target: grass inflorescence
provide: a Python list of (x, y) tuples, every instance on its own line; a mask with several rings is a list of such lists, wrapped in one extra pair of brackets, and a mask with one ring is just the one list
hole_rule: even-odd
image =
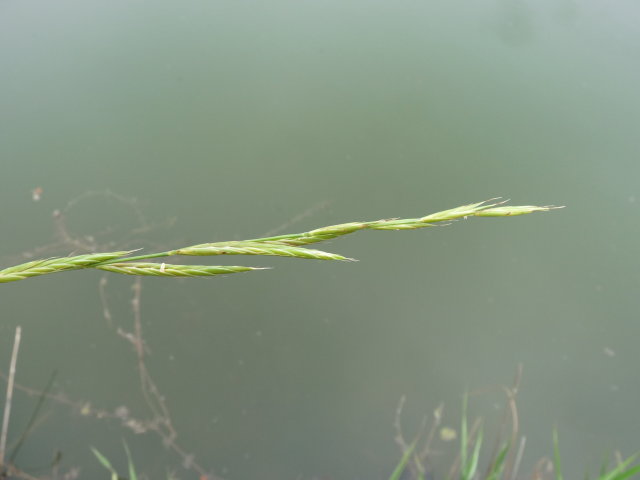
[(174, 265), (162, 263), (163, 264), (148, 262), (122, 262), (120, 263), (112, 263), (104, 265), (99, 265), (95, 267), (99, 269), (116, 273), (131, 275), (150, 276), (186, 277), (209, 276), (265, 269), (263, 268), (236, 266), (213, 266), (191, 265)]
[(139, 260), (176, 256), (253, 255), (293, 257), (308, 259), (348, 261), (352, 259), (340, 255), (306, 247), (308, 245), (332, 239), (361, 230), (408, 230), (429, 227), (439, 223), (470, 217), (507, 217), (545, 211), (562, 207), (546, 206), (510, 206), (494, 200), (465, 205), (418, 218), (406, 219), (386, 219), (368, 222), (353, 222), (324, 227), (301, 233), (246, 240), (199, 244), (169, 251), (128, 257), (134, 251), (124, 251), (88, 254), (69, 257), (62, 257), (32, 261), (5, 269), (0, 271), (0, 284), (57, 272), (93, 268), (129, 275), (181, 277), (210, 276), (258, 270), (261, 268), (237, 266), (206, 266), (139, 262)]

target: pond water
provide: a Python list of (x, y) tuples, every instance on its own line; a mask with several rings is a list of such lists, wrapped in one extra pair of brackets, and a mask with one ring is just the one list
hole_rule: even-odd
[[(89, 448), (96, 447), (125, 475), (125, 439), (139, 471), (148, 478), (301, 479), (387, 479), (400, 457), (393, 424), (399, 400), (406, 396), (401, 421), (408, 441), (442, 402), (443, 437), (459, 430), (464, 392), (470, 392), (469, 418), (481, 417), (491, 440), (510, 404), (501, 386), (511, 386), (520, 366), (518, 438), (527, 437), (520, 471), (524, 479), (540, 458), (552, 456), (552, 431), (557, 427), (566, 478), (597, 471), (604, 456), (616, 450), (627, 456), (640, 449), (638, 361), (640, 267), (637, 254), (639, 233), (640, 6), (630, 0), (604, 3), (592, 0), (360, 1), (76, 1), (5, 0), (0, 6), (0, 159), (0, 259), (5, 267), (33, 258), (126, 248), (159, 251), (200, 243), (299, 232), (336, 223), (394, 217), (410, 218), (502, 195), (516, 204), (567, 205), (563, 210), (505, 219), (476, 218), (439, 228), (395, 232), (365, 231), (318, 246), (360, 260), (346, 263), (264, 257), (203, 258), (196, 262), (275, 267), (269, 270), (209, 279), (133, 278), (91, 271), (62, 273), (0, 286), (0, 371), (7, 373), (16, 325), (23, 328), (8, 439), (11, 448), (28, 432), (12, 462), (36, 478), (77, 469), (81, 478), (108, 478)], [(458, 447), (439, 438), (429, 461), (434, 479), (444, 479)], [(39, 394), (52, 378), (49, 394), (37, 412)], [(145, 344), (131, 342), (137, 324)]]

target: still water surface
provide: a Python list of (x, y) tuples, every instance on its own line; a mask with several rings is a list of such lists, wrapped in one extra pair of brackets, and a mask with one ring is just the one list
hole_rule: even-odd
[[(519, 363), (524, 367), (519, 397), (520, 432), (528, 438), (522, 472), (551, 451), (551, 432), (557, 424), (567, 478), (598, 469), (603, 454), (619, 448), (627, 456), (640, 448), (638, 361), (638, 239), (640, 86), (640, 6), (629, 0), (605, 3), (587, 0), (365, 1), (68, 1), (5, 0), (0, 6), (0, 162), (0, 256), (7, 267), (42, 246), (41, 256), (66, 255), (78, 249), (58, 242), (62, 227), (51, 215), (63, 211), (66, 231), (75, 238), (107, 248), (168, 249), (198, 243), (294, 232), (346, 221), (416, 216), (501, 195), (520, 203), (568, 205), (565, 210), (511, 219), (473, 219), (446, 227), (409, 232), (365, 232), (329, 243), (325, 248), (361, 260), (356, 264), (236, 257), (229, 263), (276, 267), (272, 270), (214, 279), (143, 279), (140, 306), (147, 367), (168, 408), (183, 456), (164, 448), (162, 439), (152, 433), (135, 434), (120, 422), (151, 416), (141, 393), (135, 349), (122, 335), (133, 330), (132, 279), (110, 275), (102, 291), (99, 272), (73, 272), (1, 286), (0, 367), (6, 371), (16, 324), (24, 328), (16, 382), (40, 391), (57, 371), (51, 392), (65, 397), (47, 401), (14, 463), (36, 475), (44, 475), (55, 452), (62, 451), (61, 470), (80, 466), (82, 479), (106, 475), (87, 447), (95, 446), (125, 472), (124, 437), (140, 470), (150, 478), (198, 478), (191, 455), (204, 470), (228, 479), (386, 479), (399, 458), (392, 423), (400, 396), (408, 396), (402, 421), (409, 437), (416, 432), (423, 417), (445, 402), (444, 424), (458, 429), (463, 392), (511, 383)], [(498, 389), (471, 399), (470, 414), (485, 416), (489, 430), (499, 419), (506, 400)], [(16, 391), (9, 438), (14, 442), (28, 423), (37, 399)], [(449, 458), (447, 453), (434, 460), (435, 478), (442, 478)], [(120, 418), (94, 419), (94, 407)], [(34, 203), (31, 191), (41, 186), (41, 199)]]

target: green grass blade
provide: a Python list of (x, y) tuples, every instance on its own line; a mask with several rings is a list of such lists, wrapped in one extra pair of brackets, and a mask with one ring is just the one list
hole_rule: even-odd
[(407, 449), (404, 453), (400, 461), (394, 470), (388, 480), (399, 480), (407, 465), (414, 451), (416, 446), (416, 442), (413, 442)]
[(476, 475), (479, 463), (479, 457), (482, 443), (483, 439), (483, 432), (480, 428), (471, 457), (466, 465), (463, 464), (462, 475), (462, 480), (472, 480)]
[(509, 450), (509, 445), (505, 444), (496, 457), (495, 461), (493, 463), (486, 479), (487, 480), (498, 480), (500, 477), (504, 468), (506, 457)]
[(467, 464), (468, 433), (467, 416), (467, 410), (468, 394), (465, 392), (463, 399), (460, 442), (461, 442), (460, 453), (460, 468), (461, 476), (464, 475), (464, 470)]
[(556, 475), (556, 480), (564, 480), (561, 472), (561, 463), (559, 449), (559, 442), (557, 428), (554, 428), (553, 433), (553, 437), (554, 459), (554, 467)]
[(479, 459), (483, 438), (483, 432), (481, 428), (480, 429), (471, 454), (469, 458), (467, 450), (469, 447), (468, 417), (467, 413), (468, 403), (468, 393), (464, 394), (463, 401), (461, 427), (461, 439), (460, 462), (460, 480), (471, 480), (476, 475), (479, 463)]
[(123, 443), (127, 458), (128, 462), (128, 464), (129, 480), (138, 480), (138, 479), (135, 468), (130, 451), (126, 442), (123, 439)]
[(638, 471), (640, 471), (640, 466), (635, 466), (628, 470), (627, 471), (627, 467), (637, 459), (638, 453), (629, 457), (618, 465), (612, 470), (603, 476), (601, 476), (600, 480), (621, 480), (629, 478), (633, 475)]
[(118, 475), (116, 471), (113, 467), (108, 459), (100, 452), (94, 447), (90, 447), (92, 451), (97, 458), (100, 463), (111, 473), (111, 480), (118, 480)]
[(608, 465), (608, 460), (605, 456), (605, 458), (603, 458), (602, 463), (600, 468), (599, 477), (597, 478), (601, 478), (605, 476), (607, 471)]
[(616, 476), (613, 480), (625, 480), (630, 478), (634, 476), (639, 473), (640, 473), (640, 465), (637, 465), (624, 472), (621, 472), (620, 475)]

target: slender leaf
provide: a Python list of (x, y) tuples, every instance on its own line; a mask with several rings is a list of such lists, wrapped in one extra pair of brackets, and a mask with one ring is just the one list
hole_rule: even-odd
[(113, 467), (108, 459), (99, 451), (95, 447), (90, 447), (92, 451), (97, 458), (100, 463), (111, 473), (111, 480), (118, 480), (118, 475), (116, 471)]
[(399, 480), (407, 465), (413, 453), (416, 446), (416, 442), (413, 442), (407, 449), (404, 453), (400, 461), (394, 470), (388, 480)]

